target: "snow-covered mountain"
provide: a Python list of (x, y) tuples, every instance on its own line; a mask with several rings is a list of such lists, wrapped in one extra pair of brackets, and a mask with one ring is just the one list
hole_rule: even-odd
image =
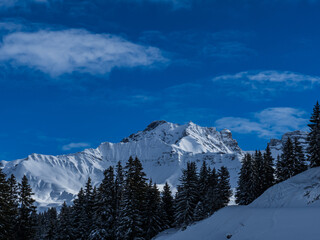
[(304, 239), (313, 240), (318, 240), (320, 235), (320, 230), (319, 226), (320, 218), (320, 167), (308, 170), (270, 188), (250, 205), (246, 206), (230, 206), (222, 209), (210, 217), (189, 227), (184, 231), (170, 230), (160, 233), (156, 240), (192, 240), (197, 239), (206, 240), (217, 239), (221, 240), (225, 239), (240, 240), (300, 240)]
[(70, 203), (79, 190), (85, 183), (90, 175), (92, 179), (93, 184), (98, 184), (102, 179), (104, 169), (110, 166), (114, 166), (120, 160), (124, 165), (130, 156), (137, 156), (141, 161), (147, 176), (153, 179), (153, 181), (161, 185), (168, 181), (172, 186), (176, 186), (181, 173), (181, 169), (185, 167), (188, 161), (195, 161), (200, 166), (204, 160), (212, 167), (220, 168), (222, 166), (228, 167), (231, 177), (231, 185), (235, 188), (239, 170), (241, 166), (240, 160), (244, 153), (239, 147), (236, 140), (233, 139), (230, 131), (226, 129), (220, 132), (211, 127), (202, 127), (190, 122), (184, 125), (180, 125), (162, 121), (154, 121), (144, 130), (131, 135), (118, 143), (105, 142), (95, 149), (89, 149), (73, 154), (55, 156), (38, 154), (31, 154), (26, 158), (8, 162), (2, 161), (4, 172), (9, 175), (13, 174), (20, 180), (23, 175), (27, 175), (34, 193), (39, 208), (45, 208), (49, 206), (56, 206), (62, 204), (64, 200)]

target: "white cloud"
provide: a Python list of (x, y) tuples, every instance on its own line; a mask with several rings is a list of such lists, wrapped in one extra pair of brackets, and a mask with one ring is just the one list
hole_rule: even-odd
[[(229, 95), (234, 95), (241, 96), (248, 99), (253, 100), (257, 100), (262, 97), (264, 100), (268, 100), (272, 97), (282, 92), (293, 91), (301, 91), (314, 88), (320, 86), (320, 77), (293, 72), (285, 71), (268, 70), (266, 71), (245, 71), (234, 74), (229, 74), (217, 76), (212, 79), (213, 84), (218, 88), (216, 89), (221, 89)], [(233, 86), (237, 86), (236, 88)]]
[(73, 142), (62, 146), (62, 150), (66, 151), (74, 149), (83, 148), (89, 147), (91, 145), (88, 143), (83, 142), (75, 143)]
[(73, 29), (57, 31), (43, 30), (35, 32), (17, 32), (11, 33), (3, 37), (3, 40), (0, 46), (0, 61), (18, 65), (31, 67), (49, 74), (53, 76), (57, 76), (65, 73), (80, 72), (95, 74), (104, 74), (108, 73), (114, 68), (118, 68), (125, 67), (129, 68), (136, 67), (149, 67), (169, 61), (162, 56), (161, 51), (157, 48), (136, 44), (114, 35), (108, 34), (97, 34), (91, 33), (85, 30)]
[(262, 138), (278, 137), (282, 135), (283, 133), (291, 131), (305, 129), (308, 121), (304, 116), (307, 114), (305, 112), (298, 109), (285, 107), (279, 107), (277, 108), (268, 108), (254, 114), (252, 119), (247, 118), (233, 117), (227, 117), (216, 120), (216, 126), (219, 128), (227, 128), (234, 132), (246, 134), (251, 133), (259, 134), (257, 135)]
[(320, 77), (302, 74), (288, 71), (281, 71), (269, 70), (267, 71), (247, 71), (241, 72), (231, 75), (223, 75), (215, 77), (212, 81), (236, 81), (243, 84), (250, 85), (253, 87), (255, 83), (282, 83), (288, 86), (294, 87), (304, 83), (306, 87), (310, 87), (314, 84), (320, 84)]
[(25, 6), (30, 3), (47, 3), (47, 0), (1, 0), (0, 3), (0, 9), (2, 8), (7, 9), (5, 8), (10, 8), (16, 6)]

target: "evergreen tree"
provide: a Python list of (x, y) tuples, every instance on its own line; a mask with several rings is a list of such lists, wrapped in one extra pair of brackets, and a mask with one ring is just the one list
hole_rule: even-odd
[(35, 200), (32, 197), (33, 193), (28, 181), (27, 177), (24, 175), (22, 179), (21, 184), (19, 184), (19, 203), (20, 205), (18, 211), (17, 235), (17, 239), (26, 240), (33, 239), (35, 234), (35, 220), (36, 208), (34, 205)]
[(253, 159), (254, 168), (255, 174), (254, 173), (255, 179), (255, 188), (256, 186), (254, 198), (258, 198), (265, 190), (264, 183), (265, 185), (265, 175), (264, 162), (263, 157), (261, 151), (255, 151), (255, 153)]
[(74, 202), (72, 213), (72, 214), (73, 234), (75, 238), (76, 239), (85, 240), (88, 233), (86, 232), (87, 228), (87, 224), (86, 207), (86, 201), (85, 194), (83, 188), (81, 188)]
[(9, 206), (8, 201), (10, 196), (9, 194), (10, 188), (8, 183), (6, 179), (6, 175), (3, 172), (1, 167), (0, 169), (0, 239), (6, 239), (9, 235), (9, 228), (10, 228), (8, 219), (9, 215)]
[(195, 221), (195, 209), (197, 205), (199, 197), (198, 192), (198, 178), (197, 173), (196, 166), (194, 162), (188, 162), (187, 165), (187, 169), (183, 170), (182, 176), (180, 180), (180, 185), (178, 186), (178, 190), (176, 198), (175, 215), (175, 225), (184, 228), (186, 227)]
[(291, 177), (295, 175), (295, 160), (293, 144), (290, 138), (288, 138), (283, 147), (283, 152), (281, 155), (280, 160), (278, 160), (276, 167), (276, 172), (277, 180), (280, 182), (286, 180)]
[(58, 224), (57, 239), (60, 240), (70, 240), (74, 239), (73, 235), (72, 226), (71, 212), (71, 208), (67, 206), (66, 202), (64, 202), (61, 208), (60, 215), (59, 213), (58, 220)]
[(146, 193), (147, 187), (145, 175), (141, 163), (138, 158), (133, 159), (131, 156), (126, 165), (125, 170), (126, 168), (123, 193), (120, 205), (120, 214), (119, 225), (117, 234), (117, 238), (123, 240), (134, 240), (144, 239), (144, 232), (145, 212)]
[(97, 197), (95, 205), (95, 226), (90, 236), (90, 239), (98, 239), (102, 240), (115, 239), (115, 222), (116, 214), (115, 210), (116, 206), (115, 183), (114, 178), (114, 172), (113, 167), (109, 167), (108, 169), (104, 171), (104, 178), (98, 189), (97, 193)]
[(167, 228), (166, 224), (163, 220), (164, 214), (163, 216), (163, 212), (161, 208), (161, 200), (160, 193), (156, 185), (157, 184), (152, 184), (152, 181), (150, 180), (147, 190), (146, 196), (145, 215), (145, 239), (151, 239), (164, 229)]
[(206, 212), (208, 212), (209, 215), (213, 214), (215, 211), (219, 209), (219, 197), (218, 180), (218, 176), (214, 167), (211, 172), (210, 168), (208, 169), (209, 175), (208, 183), (207, 202), (204, 203), (208, 205), (205, 205), (203, 206)]
[(162, 199), (162, 207), (164, 218), (164, 220), (167, 226), (171, 228), (174, 224), (174, 200), (170, 187), (166, 181), (162, 193), (161, 201)]
[(223, 166), (219, 169), (218, 174), (218, 186), (217, 184), (219, 195), (219, 208), (221, 208), (227, 206), (230, 200), (231, 195), (232, 197), (232, 192), (229, 180), (230, 180), (230, 175), (228, 169), (225, 167)]
[(199, 193), (199, 201), (196, 208), (195, 212), (197, 221), (201, 220), (205, 218), (209, 215), (210, 209), (210, 200), (208, 196), (209, 190), (209, 181), (210, 173), (206, 164), (206, 160), (205, 162), (204, 160), (200, 170), (199, 177), (198, 187)]
[(318, 100), (315, 106), (314, 106), (312, 115), (310, 119), (310, 123), (308, 124), (310, 131), (308, 135), (308, 144), (309, 142), (308, 151), (308, 155), (309, 153), (308, 159), (310, 163), (310, 167), (315, 167), (320, 166), (320, 106), (318, 102)]
[(49, 208), (46, 213), (45, 216), (45, 226), (46, 230), (45, 237), (46, 240), (53, 240), (57, 239), (57, 228), (58, 230), (57, 221), (57, 212), (55, 208)]
[(123, 191), (124, 185), (124, 181), (123, 168), (120, 161), (117, 164), (116, 168), (115, 185), (115, 225), (115, 229), (118, 229), (120, 216), (120, 205), (122, 198)]
[(18, 205), (19, 207), (18, 200), (18, 185), (15, 176), (12, 174), (8, 180), (9, 189), (8, 206), (8, 210), (9, 210), (7, 218), (8, 222), (8, 235), (7, 239), (15, 239), (16, 235), (18, 214)]
[(238, 181), (238, 186), (236, 192), (236, 203), (240, 205), (247, 205), (254, 201), (257, 194), (256, 191), (256, 185), (255, 181), (256, 177), (256, 171), (255, 171), (253, 162), (252, 157), (250, 154), (246, 154), (243, 159), (242, 162), (242, 166), (240, 171), (240, 175)]
[(264, 172), (263, 181), (263, 192), (269, 188), (274, 185), (275, 181), (274, 172), (274, 160), (271, 154), (271, 151), (269, 145), (267, 145), (265, 152), (263, 156), (263, 168)]
[(305, 157), (303, 152), (302, 147), (299, 142), (297, 138), (295, 138), (294, 141), (293, 145), (294, 157), (294, 175), (298, 174), (306, 170), (307, 170), (307, 166), (305, 163)]

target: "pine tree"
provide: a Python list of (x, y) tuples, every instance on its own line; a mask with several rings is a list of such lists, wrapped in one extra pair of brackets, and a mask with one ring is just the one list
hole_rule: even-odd
[(196, 208), (195, 212), (197, 221), (201, 220), (205, 218), (209, 215), (210, 203), (210, 201), (208, 197), (209, 187), (209, 181), (210, 173), (206, 164), (206, 160), (205, 162), (204, 160), (200, 170), (199, 177), (199, 184), (198, 182), (199, 190), (199, 201)]
[(162, 193), (161, 201), (162, 199), (162, 208), (164, 217), (164, 221), (165, 221), (167, 226), (171, 228), (174, 224), (174, 200), (170, 187), (166, 181)]
[(57, 239), (60, 240), (70, 240), (74, 239), (73, 235), (71, 217), (71, 208), (67, 206), (66, 202), (64, 202), (61, 208), (60, 215), (59, 213), (58, 220), (58, 224)]
[(88, 233), (86, 232), (87, 228), (86, 204), (86, 200), (85, 195), (83, 188), (81, 188), (78, 194), (76, 199), (74, 200), (74, 204), (72, 210), (72, 217), (73, 231), (75, 239), (81, 239), (85, 240)]
[(208, 185), (208, 190), (206, 198), (208, 199), (206, 201), (208, 205), (206, 205), (204, 206), (206, 213), (207, 211), (210, 216), (212, 214), (219, 209), (219, 197), (218, 180), (218, 176), (214, 167), (211, 172), (210, 167), (208, 170), (209, 174)]
[(288, 138), (283, 147), (283, 152), (281, 155), (280, 159), (277, 163), (276, 168), (276, 172), (277, 180), (280, 182), (286, 180), (291, 177), (295, 175), (295, 161), (294, 150), (292, 142), (290, 138)]
[(175, 225), (180, 227), (185, 228), (189, 225), (195, 221), (195, 209), (197, 205), (199, 197), (198, 192), (198, 178), (197, 173), (196, 166), (194, 162), (188, 162), (187, 165), (187, 169), (183, 170), (182, 178), (181, 176), (180, 180), (180, 184), (178, 187), (178, 191), (176, 196), (175, 213)]
[(303, 152), (302, 147), (299, 142), (297, 138), (295, 138), (294, 141), (293, 145), (294, 157), (294, 175), (298, 174), (306, 170), (307, 170), (307, 166), (305, 163), (305, 157)]
[(17, 239), (26, 240), (33, 239), (33, 238), (35, 234), (35, 219), (34, 217), (36, 213), (36, 208), (34, 205), (35, 200), (32, 197), (33, 193), (28, 181), (27, 177), (24, 175), (22, 179), (21, 184), (19, 184), (19, 202), (20, 206), (18, 210), (19, 211), (18, 218), (17, 235)]
[(269, 188), (274, 185), (275, 181), (274, 172), (274, 160), (271, 154), (271, 151), (269, 145), (267, 145), (265, 152), (263, 156), (263, 168), (264, 172), (263, 183), (263, 192)]
[(89, 239), (98, 239), (102, 240), (115, 239), (115, 222), (116, 214), (115, 210), (116, 206), (115, 183), (114, 178), (114, 172), (113, 167), (109, 167), (108, 169), (104, 171), (104, 178), (97, 191), (97, 197), (95, 205), (95, 224), (94, 229), (91, 233)]
[(253, 156), (253, 161), (255, 173), (255, 186), (256, 188), (254, 197), (255, 199), (259, 197), (265, 190), (264, 186), (265, 182), (265, 175), (264, 162), (263, 157), (261, 151), (255, 151), (254, 158)]
[(9, 215), (9, 207), (8, 200), (10, 196), (9, 194), (10, 188), (8, 183), (6, 179), (6, 175), (3, 172), (1, 167), (0, 169), (0, 239), (6, 239), (9, 235), (9, 228), (10, 228), (8, 219)]
[(15, 239), (16, 236), (18, 212), (18, 185), (15, 176), (12, 174), (8, 180), (9, 189), (8, 206), (9, 207), (8, 210), (9, 210), (7, 218), (9, 227), (8, 228), (8, 238), (6, 239)]
[(308, 144), (309, 142), (308, 151), (308, 155), (309, 153), (308, 159), (310, 163), (310, 167), (315, 167), (320, 166), (320, 106), (318, 102), (318, 100), (315, 106), (314, 106), (312, 115), (310, 119), (310, 123), (308, 124), (310, 131), (308, 135)]
[[(115, 218), (116, 216), (115, 223), (115, 229), (118, 229), (120, 216), (120, 204), (122, 200), (123, 189), (124, 187), (124, 183), (123, 168), (120, 161), (117, 164), (116, 168), (115, 185)], [(117, 230), (116, 233), (117, 235)]]
[(45, 215), (46, 217), (45, 222), (45, 226), (46, 230), (45, 237), (46, 240), (53, 240), (57, 239), (57, 212), (55, 208), (49, 208), (46, 213)]
[(123, 240), (138, 240), (144, 238), (144, 232), (145, 212), (145, 207), (147, 186), (146, 181), (145, 174), (142, 167), (141, 163), (138, 158), (133, 159), (131, 156), (126, 165), (125, 170), (126, 168), (123, 193), (120, 205), (120, 212), (119, 225), (117, 234), (117, 238)]
[(240, 205), (247, 205), (254, 201), (257, 194), (256, 191), (256, 181), (255, 183), (256, 175), (256, 171), (255, 171), (253, 162), (252, 157), (250, 154), (246, 154), (243, 159), (242, 162), (242, 166), (240, 171), (240, 175), (238, 181), (238, 186), (236, 192), (236, 203)]
[(151, 239), (164, 229), (167, 228), (166, 224), (163, 220), (164, 214), (163, 216), (163, 212), (161, 208), (161, 200), (160, 193), (156, 185), (157, 184), (152, 184), (152, 181), (150, 180), (147, 190), (146, 196), (145, 211), (145, 239)]
[(218, 186), (217, 184), (219, 195), (219, 208), (221, 208), (227, 206), (230, 200), (231, 195), (232, 197), (232, 192), (229, 180), (230, 180), (230, 175), (228, 170), (226, 167), (222, 166), (218, 171)]

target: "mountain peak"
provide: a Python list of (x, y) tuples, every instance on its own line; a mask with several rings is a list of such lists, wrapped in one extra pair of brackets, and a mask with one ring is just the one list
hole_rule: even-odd
[(143, 131), (146, 132), (146, 131), (150, 131), (156, 128), (160, 125), (167, 123), (166, 121), (162, 120), (156, 120), (158, 121), (154, 121), (147, 126)]

